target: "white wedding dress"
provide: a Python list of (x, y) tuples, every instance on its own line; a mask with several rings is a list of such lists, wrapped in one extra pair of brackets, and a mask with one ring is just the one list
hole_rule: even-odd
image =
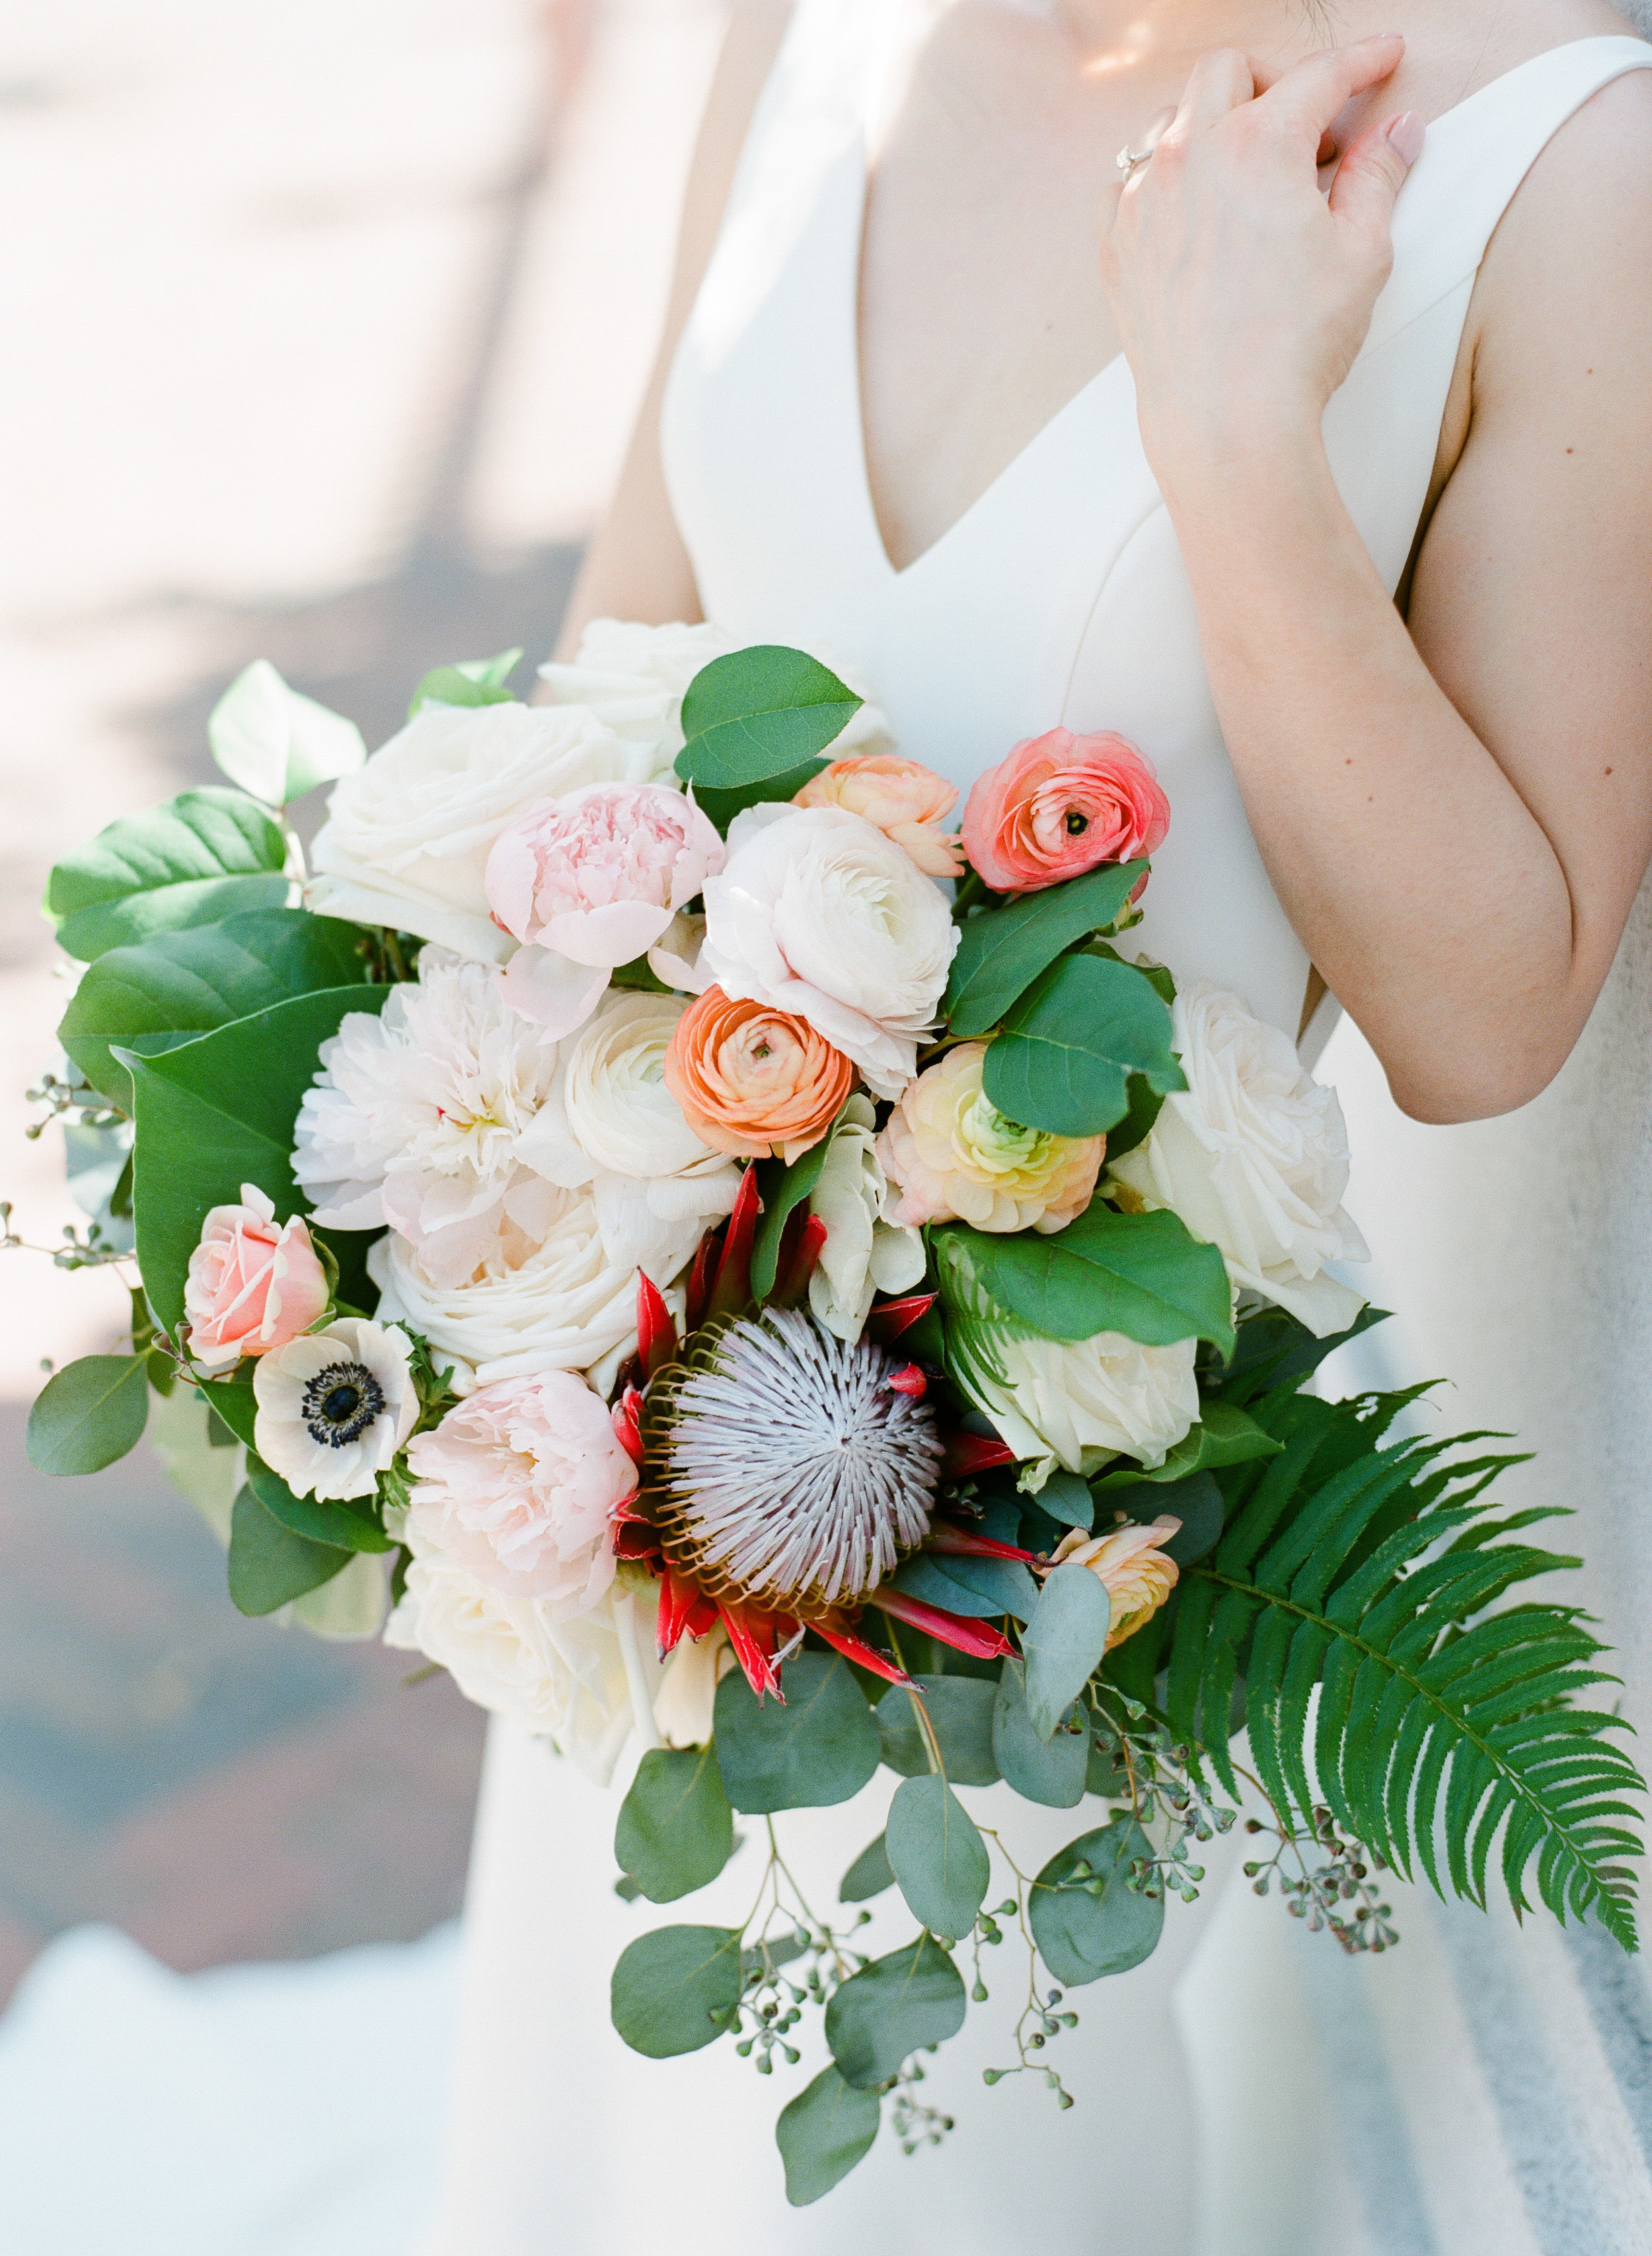
[[(816, 2035), (801, 2069), (762, 2079), (725, 2044), (664, 2064), (630, 2054), (608, 2024), (609, 1970), (632, 1935), (673, 1920), (743, 1920), (760, 1869), (752, 1842), (713, 1889), (667, 1909), (618, 1900), (611, 1841), (619, 1789), (599, 1793), (547, 1750), (498, 1723), (491, 1732), (466, 1925), (467, 1978), (443, 2198), (419, 2256), (626, 2256), (759, 2246), (801, 2255), (847, 2247), (1072, 2256), (1342, 2256), (1357, 2248), (1493, 2256), (1497, 2239), (1433, 2239), (1358, 2217), (1359, 2173), (1334, 2158), (1307, 2095), (1345, 2075), (1352, 2107), (1366, 2087), (1276, 1974), (1300, 1940), (1336, 1958), (1329, 1939), (1290, 1935), (1280, 1906), (1228, 1890), (1239, 1844), (1221, 1844), (1198, 1907), (1170, 1906), (1161, 1949), (1140, 1969), (1071, 1994), (1082, 2022), (1050, 2055), (1078, 2104), (1062, 2115), (1035, 2075), (984, 2089), (981, 2067), (1008, 2062), (1019, 1977), (1011, 1942), (985, 1955), (993, 1995), (933, 2063), (924, 2094), (957, 2119), (946, 2151), (905, 2157), (886, 2128), (866, 2161), (818, 2206), (787, 2208), (773, 2119), (821, 2058)], [(868, 116), (899, 11), (888, 0), (803, 0), (755, 118), (721, 238), (677, 360), (664, 415), (667, 482), (708, 616), (740, 640), (796, 644), (828, 659), (885, 709), (904, 749), (964, 787), (1018, 739), (1055, 725), (1120, 731), (1154, 758), (1174, 814), (1147, 899), (1140, 943), (1184, 976), (1211, 976), (1295, 1037), (1309, 963), (1268, 884), (1221, 743), (1175, 539), (1140, 446), (1129, 367), (1118, 358), (1085, 386), (935, 545), (900, 572), (886, 558), (869, 496), (860, 421), (856, 323)], [(1341, 492), (1389, 586), (1397, 585), (1414, 541), (1474, 276), (1496, 221), (1550, 135), (1610, 78), (1652, 64), (1652, 48), (1624, 37), (1565, 46), (1497, 80), (1434, 123), (1394, 215), (1395, 263), (1359, 360), (1324, 419)], [(884, 1772), (850, 1805), (780, 1819), (783, 1847), (819, 1913), (834, 1905), (840, 1873), (880, 1829), (892, 1779)], [(1036, 1810), (999, 1787), (965, 1795), (1032, 1870), (1097, 1812)], [(889, 1894), (867, 1935), (877, 1950), (907, 1941), (912, 1922)], [(1259, 2168), (1286, 2182), (1257, 2194)]]

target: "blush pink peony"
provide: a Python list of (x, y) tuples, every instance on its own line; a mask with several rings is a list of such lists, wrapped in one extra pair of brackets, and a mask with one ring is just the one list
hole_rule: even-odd
[(416, 1559), (439, 1555), (495, 1590), (550, 1602), (553, 1619), (586, 1612), (604, 1597), (615, 1576), (612, 1513), (637, 1491), (637, 1466), (617, 1437), (607, 1406), (582, 1378), (556, 1370), (484, 1385), (450, 1410), (435, 1430), (414, 1437), (407, 1458), (414, 1482), (404, 1535)]
[(685, 794), (661, 785), (597, 783), (530, 809), (504, 829), (490, 852), (485, 872), (486, 899), (497, 922), (519, 941), (548, 949), (576, 964), (606, 969), (633, 961), (664, 934), (673, 918), (724, 865), (726, 849), (712, 824)]
[(301, 1217), (278, 1225), (272, 1200), (255, 1184), (242, 1185), (242, 1203), (215, 1207), (205, 1216), (201, 1241), (190, 1257), (185, 1291), (185, 1315), (190, 1356), (202, 1370), (219, 1371), (288, 1343), (311, 1328), (325, 1313), (331, 1297), (328, 1276)]
[(988, 885), (999, 892), (1021, 892), (1053, 885), (1103, 864), (1131, 860), (1154, 852), (1169, 828), (1169, 804), (1147, 759), (1126, 740), (1113, 734), (1079, 736), (1060, 727), (1015, 746), (1007, 758), (978, 778), (967, 801), (961, 832), (970, 862)]
[(940, 827), (957, 799), (957, 788), (916, 761), (889, 753), (847, 758), (834, 762), (796, 793), (794, 803), (800, 807), (837, 806), (866, 820), (906, 851), (919, 869), (934, 878), (957, 878), (962, 874), (963, 858), (957, 839)]

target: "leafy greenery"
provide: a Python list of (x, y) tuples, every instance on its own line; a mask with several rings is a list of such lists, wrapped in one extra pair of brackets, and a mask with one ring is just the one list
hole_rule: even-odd
[(805, 2206), (828, 2193), (863, 2159), (875, 2140), (882, 2113), (879, 2096), (848, 2083), (834, 2063), (827, 2065), (782, 2111), (776, 2125), (776, 2140), (784, 2163), (787, 2199), (794, 2206)]
[[(1144, 1481), (1168, 1485), (1196, 1474), (1277, 1454), (1281, 1445), (1246, 1412), (1229, 1402), (1207, 1394), (1202, 1396), (1202, 1419), (1178, 1444), (1169, 1449), (1162, 1466), (1148, 1470), (1133, 1464), (1104, 1475), (1095, 1483), (1098, 1493), (1105, 1493), (1115, 1486), (1135, 1485)], [(1241, 1341), (1252, 1320), (1239, 1328)]]
[(234, 1502), (227, 1566), (229, 1597), (239, 1611), (249, 1616), (266, 1615), (334, 1578), (356, 1555), (352, 1550), (315, 1541), (287, 1527), (272, 1515), (249, 1484), (242, 1488)]
[(952, 1940), (971, 1932), (991, 1878), (988, 1855), (978, 1831), (944, 1779), (936, 1774), (905, 1778), (893, 1796), (886, 1835), (886, 1854), (907, 1906), (926, 1930)]
[(1187, 1085), (1171, 1047), (1171, 1014), (1147, 978), (1132, 966), (1094, 954), (1061, 956), (1037, 977), (1004, 1017), (1002, 1033), (989, 1047), (983, 1070), (983, 1092), (1002, 1114), (1025, 1125), (1077, 1138), (1092, 1136), (1112, 1128), (1127, 1113), (1130, 1077), (1139, 1075), (1160, 1096)]
[(889, 1863), (884, 1834), (880, 1834), (851, 1864), (840, 1883), (839, 1901), (844, 1903), (861, 1903), (881, 1893), (894, 1884), (894, 1875)]
[(366, 746), (355, 723), (291, 688), (272, 664), (260, 659), (248, 666), (219, 701), (208, 721), (208, 737), (215, 761), (233, 784), (264, 803), (279, 808), (326, 781), (334, 780), (359, 768), (366, 759)]
[(732, 1815), (712, 1749), (709, 1746), (676, 1749), (654, 1748), (645, 1752), (618, 1814), (615, 1838), (616, 1860), (645, 1896), (653, 1902), (668, 1902), (710, 1883), (726, 1865), (734, 1846)]
[(796, 1206), (808, 1201), (818, 1183), (830, 1142), (830, 1132), (790, 1166), (780, 1160), (771, 1160), (759, 1165), (759, 1188), (764, 1211), (753, 1245), (751, 1271), (752, 1297), (760, 1301), (774, 1287), (781, 1242), (786, 1225)]
[(1136, 883), (1147, 872), (1146, 861), (1105, 866), (1070, 880), (969, 917), (963, 925), (941, 1011), (950, 1033), (968, 1038), (985, 1034), (995, 1026), (1034, 979), (1075, 942), (1109, 927), (1123, 910)]
[(825, 2010), (825, 2034), (836, 2062), (847, 2083), (865, 2090), (889, 2082), (913, 2051), (944, 2041), (961, 2027), (966, 2013), (964, 1985), (949, 1953), (928, 1934), (860, 1970), (834, 1992)]
[(1021, 1638), (1025, 1670), (1024, 1698), (1028, 1718), (1039, 1739), (1048, 1742), (1100, 1662), (1111, 1622), (1111, 1604), (1105, 1586), (1086, 1566), (1074, 1564), (1058, 1566), (1046, 1577), (1037, 1607)]
[(1111, 1512), (1123, 1512), (1132, 1521), (1147, 1525), (1166, 1513), (1180, 1519), (1181, 1526), (1161, 1550), (1180, 1568), (1190, 1565), (1214, 1547), (1224, 1529), (1226, 1501), (1213, 1474), (1200, 1471), (1166, 1485), (1143, 1480), (1122, 1484), (1108, 1491), (1105, 1500)]
[(1038, 1950), (1057, 1982), (1074, 1987), (1126, 1970), (1145, 1960), (1158, 1944), (1164, 1919), (1164, 1897), (1147, 1895), (1127, 1886), (1132, 1859), (1151, 1858), (1151, 1844), (1137, 1822), (1122, 1817), (1067, 1844), (1040, 1871), (1028, 1898), (1028, 1916)]
[(755, 1815), (795, 1807), (831, 1805), (850, 1799), (872, 1776), (879, 1761), (879, 1741), (872, 1712), (846, 1664), (837, 1656), (804, 1651), (793, 1655), (785, 1667), (785, 1702), (759, 1700), (741, 1674), (732, 1671), (719, 1682), (715, 1699), (715, 1745), (724, 1787), (735, 1809)]
[(1024, 1670), (1019, 1660), (1004, 1660), (994, 1703), (992, 1733), (993, 1755), (1006, 1781), (1025, 1798), (1048, 1807), (1074, 1808), (1084, 1794), (1091, 1737), (1076, 1708), (1061, 1719), (1053, 1732), (1040, 1735), (1028, 1711)]
[(516, 701), (505, 684), (524, 653), (519, 646), (487, 659), (464, 660), (437, 667), (422, 678), (409, 704), (408, 719), (413, 718), (427, 701), (463, 708), (476, 708), (495, 703)]
[(629, 1944), (614, 1968), (611, 1985), (611, 2013), (614, 2027), (627, 2045), (651, 2058), (666, 2058), (694, 2051), (716, 2040), (736, 2019), (744, 1982), (739, 1931), (714, 1926), (675, 1925), (647, 1933)]
[(685, 693), (681, 714), (686, 744), (675, 761), (677, 773), (695, 789), (714, 821), (727, 811), (712, 807), (708, 794), (733, 792), (763, 797), (787, 797), (824, 763), (821, 757), (863, 702), (828, 669), (801, 652), (778, 645), (758, 645), (717, 659), (697, 674)]
[(288, 1530), (314, 1542), (349, 1551), (380, 1554), (396, 1549), (396, 1543), (386, 1534), (367, 1500), (342, 1501), (295, 1494), (279, 1475), (255, 1455), (249, 1455), (246, 1472), (247, 1484), (265, 1511)]
[(283, 904), (289, 894), (285, 835), (265, 810), (240, 792), (211, 787), (186, 792), (157, 808), (118, 820), (55, 865), (48, 881), (45, 907), (58, 921), (58, 942), (72, 955), (88, 962), (108, 948), (143, 941), (157, 932), (215, 921), (232, 913)]
[(971, 1310), (978, 1293), (1045, 1337), (1075, 1342), (1114, 1330), (1149, 1345), (1166, 1345), (1197, 1335), (1226, 1350), (1233, 1345), (1230, 1286), (1219, 1251), (1192, 1237), (1176, 1216), (1168, 1212), (1121, 1215), (1098, 1199), (1064, 1230), (1054, 1235), (983, 1233), (962, 1224), (947, 1224), (930, 1232), (940, 1287), (949, 1315)]
[(146, 1363), (141, 1356), (84, 1357), (54, 1373), (32, 1404), (25, 1442), (30, 1463), (49, 1475), (81, 1475), (96, 1472), (128, 1454), (143, 1435), (147, 1417), (149, 1392)]
[[(924, 1674), (914, 1677), (934, 1732), (947, 1776), (953, 1783), (977, 1786), (993, 1784), (1000, 1774), (992, 1753), (992, 1721), (996, 1684), (993, 1680), (957, 1675)], [(879, 1702), (876, 1716), (884, 1763), (904, 1776), (918, 1777), (930, 1770), (928, 1747), (907, 1689), (892, 1685)]]
[(965, 1617), (992, 1618), (1007, 1613), (1026, 1621), (1037, 1601), (1038, 1587), (1025, 1566), (1017, 1562), (921, 1552), (906, 1561), (893, 1579), (896, 1589)]

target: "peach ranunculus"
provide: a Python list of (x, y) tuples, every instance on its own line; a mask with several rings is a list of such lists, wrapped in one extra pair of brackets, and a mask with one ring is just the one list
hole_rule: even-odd
[(957, 878), (963, 873), (963, 857), (955, 835), (946, 834), (940, 826), (957, 801), (957, 789), (920, 763), (892, 753), (845, 758), (833, 762), (796, 793), (794, 803), (801, 807), (838, 806), (872, 823), (907, 852), (918, 868), (934, 878)]
[(712, 984), (680, 1019), (664, 1061), (662, 1077), (692, 1131), (709, 1146), (733, 1155), (762, 1158), (779, 1153), (789, 1165), (825, 1135), (854, 1085), (852, 1061), (826, 1041), (808, 1021), (755, 1001), (734, 999)]
[(1178, 1533), (1182, 1520), (1164, 1513), (1149, 1525), (1126, 1523), (1101, 1536), (1088, 1535), (1073, 1528), (1053, 1553), (1053, 1564), (1082, 1564), (1096, 1575), (1108, 1590), (1112, 1617), (1105, 1648), (1109, 1651), (1143, 1626), (1165, 1602), (1179, 1579), (1175, 1562), (1164, 1556), (1161, 1547)]
[(1169, 804), (1147, 758), (1120, 737), (1110, 733), (1080, 736), (1059, 727), (1015, 746), (1007, 758), (978, 779), (966, 804), (961, 835), (970, 862), (988, 885), (1000, 892), (1020, 892), (1053, 885), (1103, 864), (1131, 860), (1156, 851), (1169, 826)]
[(489, 854), (484, 879), (489, 906), (497, 921), (518, 940), (554, 951), (579, 964), (608, 969), (636, 959), (666, 931), (675, 912), (699, 893), (706, 878), (723, 868), (724, 844), (708, 818), (681, 792), (661, 786), (599, 782), (531, 808), (503, 830)]
[(189, 1353), (196, 1366), (209, 1372), (225, 1370), (246, 1356), (260, 1356), (303, 1335), (324, 1315), (331, 1298), (328, 1279), (303, 1218), (276, 1223), (272, 1201), (255, 1184), (242, 1185), (242, 1203), (214, 1207), (205, 1216), (201, 1241), (190, 1257), (185, 1290), (185, 1311)]
[(1034, 1228), (1045, 1235), (1061, 1230), (1091, 1203), (1105, 1150), (1105, 1136), (1074, 1139), (1023, 1126), (997, 1110), (981, 1088), (986, 1043), (972, 1042), (953, 1047), (908, 1086), (888, 1118), (876, 1150), (886, 1174), (902, 1191), (890, 1219), (910, 1226), (958, 1218), (985, 1232), (1011, 1232)]

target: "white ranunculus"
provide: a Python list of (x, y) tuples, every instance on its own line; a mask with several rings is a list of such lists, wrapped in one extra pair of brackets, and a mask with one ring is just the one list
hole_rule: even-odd
[(730, 826), (728, 863), (703, 888), (707, 926), (697, 975), (736, 998), (753, 999), (808, 1020), (825, 1040), (854, 1061), (878, 1095), (895, 1097), (914, 1075), (917, 1040), (931, 1028), (959, 935), (937, 885), (875, 826), (842, 809), (766, 802), (743, 811)]
[(254, 1369), (256, 1452), (297, 1496), (342, 1501), (372, 1493), (378, 1474), (388, 1470), (417, 1420), (420, 1405), (410, 1371), (411, 1343), (404, 1329), (358, 1318), (336, 1317), (321, 1330), (307, 1333), (258, 1358)]
[(809, 1301), (815, 1315), (837, 1336), (848, 1342), (858, 1340), (876, 1291), (896, 1295), (919, 1285), (926, 1266), (922, 1237), (916, 1229), (893, 1223), (886, 1218), (894, 1195), (876, 1154), (875, 1114), (870, 1100), (858, 1093), (851, 1096), (830, 1134), (816, 1184), (808, 1202), (811, 1214), (826, 1223), (827, 1238), (809, 1282)]
[(315, 1204), (314, 1219), (325, 1226), (365, 1230), (391, 1226), (417, 1245), (431, 1275), (457, 1283), (484, 1260), (509, 1209), (535, 1177), (519, 1146), (550, 1092), (559, 1064), (557, 1045), (508, 1007), (493, 969), (431, 945), (420, 955), (418, 982), (397, 985), (378, 1014), (349, 1013), (319, 1054), (322, 1070), (303, 1100), (295, 1129), (294, 1174)]
[(533, 1734), (550, 1738), (595, 1784), (606, 1785), (626, 1740), (639, 1724), (646, 1743), (698, 1744), (709, 1738), (718, 1653), (710, 1637), (695, 1649), (686, 1640), (663, 1666), (657, 1658), (652, 1630), (653, 1585), (625, 1570), (597, 1604), (586, 1613), (558, 1621), (551, 1602), (502, 1594), (441, 1554), (414, 1559), (408, 1570), (405, 1596), (385, 1627), (385, 1643), (420, 1653), (449, 1670), (463, 1694), (485, 1709), (511, 1717)]
[(1197, 1237), (1219, 1247), (1234, 1283), (1280, 1305), (1322, 1338), (1348, 1327), (1363, 1304), (1363, 1297), (1326, 1271), (1330, 1261), (1368, 1259), (1366, 1245), (1340, 1203), (1350, 1176), (1345, 1124), (1335, 1090), (1311, 1079), (1285, 1033), (1255, 1018), (1238, 998), (1200, 982), (1177, 994), (1173, 1040), (1190, 1087), (1167, 1098), (1149, 1138), (1112, 1166), (1111, 1176), (1147, 1207), (1169, 1209)]
[(617, 1261), (646, 1262), (651, 1252), (687, 1227), (696, 1234), (732, 1210), (742, 1177), (739, 1164), (705, 1146), (688, 1125), (661, 1076), (665, 1054), (687, 1003), (681, 997), (613, 990), (585, 1030), (563, 1044), (563, 1063), (546, 1103), (519, 1145), (520, 1157), (547, 1179), (572, 1190), (589, 1186), (604, 1239)]
[(538, 802), (599, 782), (653, 781), (653, 754), (621, 737), (579, 707), (533, 708), (513, 701), (469, 709), (429, 702), (363, 767), (340, 782), (329, 797), (328, 820), (315, 839), (304, 901), (313, 912), (413, 932), (479, 960), (503, 963), (517, 946), (491, 920), (484, 882), (488, 855), (505, 826)]

